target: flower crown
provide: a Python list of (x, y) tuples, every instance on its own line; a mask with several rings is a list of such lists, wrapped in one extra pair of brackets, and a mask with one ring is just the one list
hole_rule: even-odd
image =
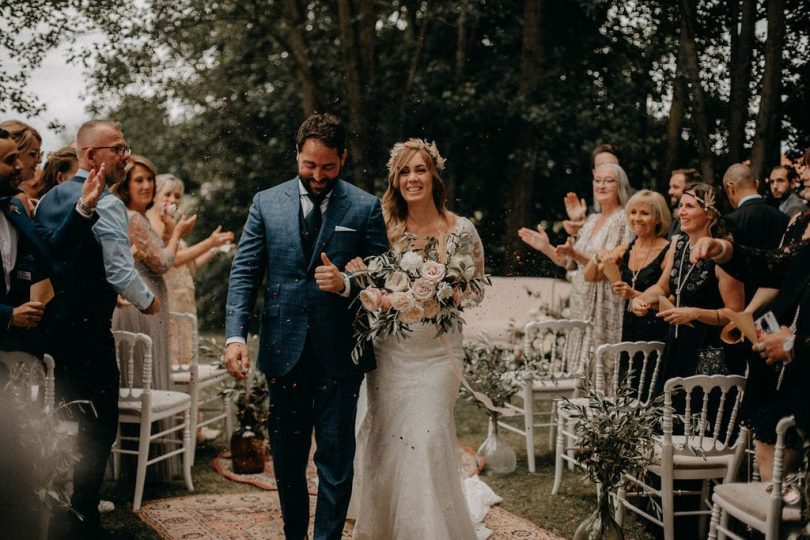
[(387, 166), (389, 173), (393, 170), (395, 163), (402, 152), (407, 149), (421, 149), (426, 151), (431, 157), (437, 170), (441, 172), (444, 168), (446, 160), (440, 154), (434, 142), (429, 142), (425, 140), (413, 138), (403, 142), (396, 143), (391, 150), (389, 160)]

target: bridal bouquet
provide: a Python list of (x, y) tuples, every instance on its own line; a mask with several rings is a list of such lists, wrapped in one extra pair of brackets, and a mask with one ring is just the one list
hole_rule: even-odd
[(473, 254), (474, 242), (469, 234), (451, 234), (443, 241), (430, 237), (422, 250), (412, 247), (416, 237), (406, 233), (404, 246), (367, 259), (368, 269), (356, 275), (356, 280), (362, 288), (358, 297), (361, 307), (357, 312), (354, 324), (356, 343), (351, 356), (355, 363), (359, 362), (365, 343), (378, 337), (405, 336), (410, 330), (410, 324), (429, 323), (437, 325), (437, 335), (452, 330), (460, 330), (464, 321), (461, 315), (464, 308), (477, 304), (482, 296), (483, 288), (491, 283), (487, 276), (477, 276)]

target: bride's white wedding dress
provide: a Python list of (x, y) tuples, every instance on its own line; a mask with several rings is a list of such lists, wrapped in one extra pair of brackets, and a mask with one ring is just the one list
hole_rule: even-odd
[[(367, 410), (359, 423), (357, 438), (356, 479), (353, 508), (358, 513), (353, 533), (356, 540), (410, 539), (465, 540), (478, 538), (462, 483), (454, 417), (454, 407), (459, 391), (460, 382), (447, 348), (460, 360), (463, 355), (462, 334), (453, 331), (438, 338), (436, 325), (415, 324), (406, 338), (393, 337), (375, 342), (377, 369), (366, 375)], [(500, 501), (478, 478), (468, 482), (467, 492), (477, 498), (474, 506), (480, 515), (482, 505)], [(458, 218), (454, 231), (470, 233), (476, 243), (475, 256), (477, 265), (483, 273), (483, 248), (474, 227), (467, 219)], [(482, 538), (489, 535), (485, 529)]]

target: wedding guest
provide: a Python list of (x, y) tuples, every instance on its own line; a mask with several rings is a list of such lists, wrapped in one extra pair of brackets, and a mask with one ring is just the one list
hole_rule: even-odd
[[(723, 178), (723, 187), (728, 199), (735, 210), (725, 216), (724, 221), (729, 232), (737, 243), (751, 247), (766, 249), (775, 249), (779, 244), (789, 219), (785, 214), (767, 204), (765, 200), (757, 191), (757, 182), (750, 168), (742, 164), (734, 164), (728, 168)], [(743, 280), (745, 291), (745, 304), (751, 301), (757, 287), (755, 281)]]
[(618, 149), (614, 145), (607, 143), (602, 143), (595, 146), (591, 153), (591, 157), (592, 169), (594, 170), (599, 166), (606, 163), (610, 163), (619, 165), (620, 161)]
[(667, 333), (667, 323), (650, 312), (643, 317), (636, 317), (629, 309), (629, 302), (660, 280), (664, 267), (664, 261), (671, 243), (665, 238), (670, 224), (670, 213), (664, 197), (658, 193), (645, 189), (633, 195), (627, 203), (626, 210), (629, 225), (636, 237), (625, 249), (621, 261), (621, 280), (612, 284), (613, 290), (620, 298), (628, 301), (628, 308), (624, 310), (621, 341), (662, 341)]
[[(689, 261), (690, 247), (701, 238), (720, 236), (722, 224), (717, 206), (717, 192), (714, 187), (703, 183), (687, 185), (680, 202), (679, 212), (682, 234), (672, 239), (661, 277), (657, 283), (631, 301), (632, 310), (638, 316), (644, 316), (655, 306), (659, 307), (658, 317), (670, 324), (666, 338), (658, 386), (660, 390), (669, 378), (690, 376), (702, 372), (709, 374), (726, 372), (741, 373), (745, 370), (739, 361), (724, 354), (720, 337), (720, 328), (730, 321), (721, 308), (739, 311), (743, 308), (743, 285), (711, 261), (700, 261), (694, 264)], [(659, 300), (661, 296), (674, 299), (674, 307), (660, 309)]]
[(73, 471), (72, 509), (82, 517), (81, 521), (72, 513), (68, 514), (69, 523), (63, 532), (72, 538), (94, 538), (103, 533), (99, 521), (99, 491), (118, 425), (119, 374), (110, 322), (118, 293), (147, 314), (160, 311), (160, 303), (135, 270), (127, 233), (127, 220), (124, 206), (118, 198), (102, 193), (95, 208), (97, 218), (90, 231), (71, 234), (69, 247), (55, 250), (53, 241), (69, 214), (76, 212), (93, 215), (93, 207), (85, 189), (97, 181), (92, 173), (95, 168), (108, 186), (123, 176), (129, 148), (118, 124), (107, 120), (93, 120), (82, 125), (77, 136), (80, 169), (74, 178), (55, 187), (39, 203), (36, 215), (37, 228), (51, 245), (56, 268), (55, 297), (48, 305), (46, 313), (54, 322), (49, 351), (56, 361), (56, 389), (59, 400), (90, 400), (94, 408), (85, 407), (78, 414), (79, 425), (77, 447), (80, 457)]
[(49, 154), (48, 158), (43, 170), (38, 192), (35, 197), (40, 199), (55, 186), (73, 177), (78, 169), (78, 157), (75, 148), (67, 146)]
[(590, 320), (593, 327), (592, 339), (594, 347), (604, 343), (620, 342), (623, 301), (613, 293), (611, 284), (605, 281), (597, 282), (587, 282), (583, 271), (589, 262), (600, 263), (610, 258), (617, 259), (619, 254), (613, 250), (622, 244), (628, 245), (634, 234), (628, 225), (624, 207), (629, 197), (630, 188), (626, 173), (618, 164), (606, 163), (594, 169), (593, 184), (594, 203), (597, 212), (589, 215), (577, 236), (570, 236), (563, 245), (552, 246), (546, 232), (539, 226), (536, 231), (525, 227), (517, 231), (522, 240), (551, 259), (557, 265), (575, 271), (572, 275), (571, 318)]
[(793, 191), (793, 183), (798, 176), (793, 168), (787, 166), (779, 165), (771, 170), (768, 181), (771, 196), (777, 204), (780, 211), (791, 217), (803, 211), (806, 207), (805, 202)]
[[(152, 162), (143, 156), (131, 155), (128, 160), (123, 178), (111, 187), (110, 191), (122, 200), (127, 209), (128, 225), (128, 234), (135, 260), (135, 268), (164, 307), (168, 305), (168, 292), (162, 276), (172, 267), (181, 238), (194, 226), (196, 216), (177, 220), (167, 212), (163, 214), (165, 244), (158, 233), (152, 228), (145, 214), (154, 201), (156, 168)], [(153, 347), (152, 388), (156, 390), (171, 390), (171, 371), (169, 353), (169, 309), (164, 309), (156, 314), (144, 314), (132, 305), (119, 305), (113, 314), (112, 329), (148, 334), (152, 339)], [(180, 471), (179, 459), (173, 458), (156, 463), (155, 478), (169, 479)]]
[(806, 201), (810, 201), (810, 166), (806, 166), (800, 177), (801, 183), (801, 189), (800, 196)]
[[(31, 126), (19, 120), (7, 120), (0, 122), (0, 128), (7, 131), (16, 144), (19, 154), (19, 158), (22, 165), (22, 170), (19, 177), (15, 182), (14, 188), (18, 188), (21, 183), (29, 181), (35, 177), (38, 165), (41, 163), (42, 154), (41, 147), (42, 138), (38, 131)], [(15, 196), (24, 203), (27, 213), (31, 215), (33, 208), (28, 196), (24, 193), (20, 193)]]
[[(162, 276), (167, 286), (169, 311), (197, 315), (194, 278), (198, 270), (219, 254), (223, 253), (221, 247), (228, 247), (234, 241), (234, 234), (229, 231), (223, 232), (219, 225), (207, 238), (190, 246), (181, 238), (173, 266)], [(177, 216), (182, 205), (185, 187), (182, 180), (171, 174), (159, 174), (156, 178), (156, 187), (155, 204), (147, 210), (146, 215), (152, 228), (166, 243), (169, 238), (165, 221), (166, 217)], [(170, 358), (173, 363), (187, 363), (191, 360), (188, 354), (190, 350), (191, 336), (186, 333), (177, 334), (173, 329), (170, 341)], [(182, 346), (178, 340), (183, 340)]]
[[(733, 275), (755, 280), (760, 288), (752, 303), (745, 309), (758, 317), (770, 310), (782, 324), (790, 327), (790, 332), (796, 335), (801, 316), (797, 307), (804, 300), (809, 274), (806, 269), (810, 258), (810, 208), (791, 219), (780, 247), (775, 250), (757, 249), (723, 240), (704, 240), (695, 246), (694, 258), (710, 258)], [(792, 413), (801, 418), (806, 430), (810, 425), (810, 413), (804, 405), (806, 387), (799, 369), (787, 367), (783, 376), (779, 368), (764, 362), (758, 346), (748, 357), (748, 374), (743, 402), (740, 408), (741, 423), (750, 427), (756, 443), (757, 464), (764, 481), (770, 480), (776, 435), (775, 428), (779, 419)], [(786, 463), (796, 460), (801, 440), (790, 431), (786, 445), (794, 451), (786, 453)], [(775, 340), (789, 338), (784, 326), (780, 333), (764, 338), (766, 343), (771, 342), (768, 353), (784, 353)], [(794, 350), (794, 358), (803, 358), (807, 355), (796, 356), (801, 348), (798, 344)], [(779, 384), (780, 375), (784, 381)]]
[(685, 187), (689, 184), (699, 182), (702, 180), (700, 172), (693, 168), (687, 168), (673, 170), (669, 181), (667, 196), (668, 194), (669, 204), (672, 216), (671, 223), (668, 233), (667, 238), (670, 239), (675, 235), (680, 233), (680, 223), (677, 217), (677, 213), (681, 197)]

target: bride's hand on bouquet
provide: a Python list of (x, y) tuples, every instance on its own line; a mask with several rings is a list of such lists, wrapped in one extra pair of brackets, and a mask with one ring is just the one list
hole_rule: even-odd
[(329, 259), (325, 252), (321, 252), (321, 257), (322, 265), (315, 267), (315, 280), (320, 290), (339, 294), (343, 292), (345, 287), (345, 277)]
[(369, 267), (365, 263), (362, 258), (356, 257), (347, 263), (345, 267), (345, 271), (351, 273), (363, 271)]
[(550, 246), (550, 240), (544, 229), (538, 225), (536, 230), (534, 230), (524, 227), (519, 230), (518, 234), (522, 241), (537, 251), (541, 251)]

